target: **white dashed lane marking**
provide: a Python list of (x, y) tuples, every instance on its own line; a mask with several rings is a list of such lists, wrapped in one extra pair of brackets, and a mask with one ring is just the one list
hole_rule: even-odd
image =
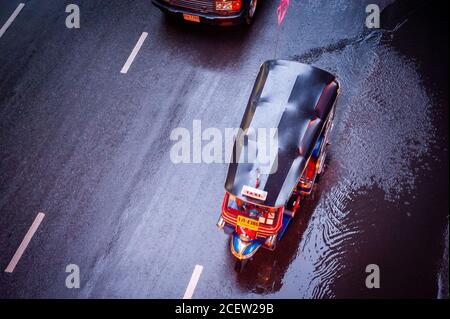
[(122, 69), (120, 72), (123, 74), (126, 74), (137, 55), (149, 33), (143, 32), (127, 60)]
[(27, 247), (35, 233), (42, 221), (46, 214), (42, 213), (38, 213), (33, 223), (29, 229), (20, 245), (9, 264), (5, 270), (5, 272), (10, 273), (12, 273)]
[(0, 32), (0, 39), (12, 23), (23, 8), (25, 5), (24, 3), (20, 3), (16, 9), (9, 18), (3, 26), (1, 27)]
[(196, 265), (192, 274), (191, 278), (184, 295), (183, 299), (191, 299), (192, 297), (198, 282), (201, 274), (203, 270), (203, 266), (199, 265)]

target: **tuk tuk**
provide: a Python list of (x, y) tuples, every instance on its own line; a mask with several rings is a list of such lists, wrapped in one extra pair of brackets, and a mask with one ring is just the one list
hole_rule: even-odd
[[(303, 199), (311, 194), (314, 186), (324, 171), (329, 138), (333, 123), (336, 103), (339, 92), (339, 84), (335, 76), (328, 72), (315, 67), (292, 61), (280, 60), (271, 60), (262, 64), (241, 123), (239, 132), (236, 137), (225, 183), (225, 194), (222, 205), (222, 210), (217, 226), (231, 236), (230, 245), (232, 254), (237, 258), (235, 269), (240, 272), (247, 261), (262, 247), (270, 250), (274, 250), (290, 222), (301, 209)], [(248, 161), (244, 160), (251, 147), (261, 154), (261, 144), (248, 141), (247, 136), (251, 130), (255, 131), (262, 128), (275, 128), (276, 132), (271, 138), (276, 139), (276, 146), (268, 170), (267, 164), (259, 160)]]

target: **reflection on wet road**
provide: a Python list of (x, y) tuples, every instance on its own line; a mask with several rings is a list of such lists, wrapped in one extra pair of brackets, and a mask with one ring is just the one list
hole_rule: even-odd
[[(5, 268), (38, 210), (46, 212), (46, 218), (12, 275), (0, 274), (0, 297), (123, 297), (182, 298), (196, 264), (204, 266), (194, 292), (194, 298), (259, 298), (436, 297), (448, 297), (448, 263), (442, 262), (448, 235), (448, 77), (448, 45), (439, 8), (426, 5), (424, 1), (383, 1), (382, 30), (368, 31), (364, 26), (366, 1), (292, 1), (281, 28), (277, 29), (276, 2), (262, 2), (254, 25), (248, 29), (217, 29), (183, 24), (167, 20), (144, 0), (131, 5), (111, 0), (107, 6), (96, 1), (79, 1), (85, 19), (77, 34), (58, 26), (64, 24), (64, 7), (55, 0), (39, 5), (30, 0), (0, 42), (0, 132), (1, 136), (0, 237), (0, 266)], [(227, 237), (215, 228), (222, 200), (226, 165), (174, 164), (170, 161), (170, 132), (177, 127), (191, 128), (193, 120), (200, 119), (205, 127), (225, 128), (238, 126), (260, 64), (277, 56), (315, 65), (338, 75), (342, 90), (338, 104), (327, 169), (312, 198), (307, 200), (275, 252), (260, 251), (241, 274), (235, 274)], [(82, 277), (80, 290), (68, 290), (64, 285), (66, 264), (79, 264)], [(378, 264), (382, 275), (381, 289), (366, 289), (366, 265)], [(127, 74), (119, 73), (141, 33), (149, 33)], [(16, 6), (0, 0), (0, 25)], [(39, 29), (32, 27), (45, 21)]]

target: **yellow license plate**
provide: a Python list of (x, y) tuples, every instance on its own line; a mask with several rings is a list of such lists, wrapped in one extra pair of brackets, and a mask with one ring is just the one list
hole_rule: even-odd
[(199, 23), (200, 21), (200, 17), (198, 16), (187, 14), (183, 14), (183, 16), (184, 20), (188, 21), (195, 22)]
[(253, 230), (257, 231), (259, 228), (259, 221), (247, 218), (242, 216), (238, 216), (237, 221), (237, 225), (243, 227)]

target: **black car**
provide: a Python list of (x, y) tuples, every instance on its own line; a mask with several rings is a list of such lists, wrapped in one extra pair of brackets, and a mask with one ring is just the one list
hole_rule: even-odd
[(164, 12), (170, 15), (176, 16), (186, 21), (197, 23), (203, 23), (215, 25), (226, 26), (236, 25), (244, 23), (251, 24), (257, 7), (257, 0), (152, 0), (152, 3)]

